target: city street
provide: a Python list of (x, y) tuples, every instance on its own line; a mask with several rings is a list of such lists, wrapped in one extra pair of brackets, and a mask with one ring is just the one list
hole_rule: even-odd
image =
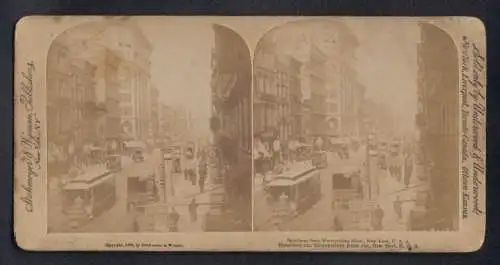
[(54, 179), (49, 187), (50, 189), (48, 200), (50, 205), (49, 212), (49, 229), (61, 232), (71, 231), (100, 232), (128, 232), (132, 230), (132, 222), (133, 218), (132, 214), (127, 212), (127, 178), (137, 172), (146, 172), (146, 170), (154, 168), (154, 163), (150, 155), (144, 154), (145, 161), (141, 162), (134, 162), (129, 156), (121, 156), (122, 166), (122, 170), (115, 173), (115, 181), (116, 195), (114, 205), (107, 211), (95, 217), (75, 230), (69, 227), (69, 217), (62, 212), (62, 203), (63, 201), (61, 187), (58, 179)]
[(116, 201), (112, 208), (98, 216), (95, 217), (87, 223), (77, 229), (77, 231), (86, 232), (132, 232), (133, 214), (127, 211), (127, 181), (128, 177), (140, 172), (147, 172), (150, 168), (152, 173), (155, 166), (152, 156), (145, 154), (145, 161), (141, 162), (135, 162), (129, 157), (122, 156), (122, 170), (115, 174), (116, 196)]
[[(49, 230), (61, 232), (87, 232), (94, 233), (101, 232), (116, 233), (133, 231), (134, 213), (127, 210), (128, 198), (127, 178), (139, 176), (144, 177), (155, 172), (159, 165), (152, 155), (145, 154), (145, 161), (141, 162), (134, 162), (130, 157), (122, 156), (122, 170), (115, 173), (115, 184), (116, 192), (115, 203), (110, 209), (88, 221), (76, 229), (69, 227), (70, 217), (62, 212), (62, 204), (63, 201), (60, 180), (56, 179), (50, 182), (49, 187), (50, 190), (48, 200), (50, 205), (49, 210)], [(185, 179), (183, 173), (171, 173), (171, 166), (167, 160), (166, 167), (167, 180), (164, 190), (160, 192), (160, 199), (163, 195), (163, 192), (167, 192), (167, 202), (166, 209), (173, 204), (180, 217), (178, 224), (179, 231), (202, 231), (203, 219), (209, 207), (209, 196), (215, 189), (209, 183), (208, 178), (202, 194), (198, 185), (198, 180), (194, 186), (191, 181)], [(188, 206), (194, 197), (197, 206), (197, 220), (192, 222)]]
[[(380, 181), (381, 185), (380, 194), (378, 198), (378, 202), (385, 214), (383, 222), (383, 226), (384, 230), (406, 230), (408, 221), (409, 212), (414, 206), (415, 195), (417, 191), (423, 190), (427, 189), (428, 186), (426, 182), (421, 182), (418, 178), (415, 170), (416, 166), (415, 164), (408, 188), (405, 188), (405, 186), (402, 182), (398, 182), (395, 178), (391, 177), (388, 171), (381, 172), (381, 176), (383, 176)], [(399, 221), (394, 209), (394, 202), (398, 196), (401, 201), (403, 201), (402, 206), (402, 219)]]
[[(320, 169), (321, 192), (322, 196), (321, 200), (304, 213), (299, 215), (283, 224), (283, 230), (322, 231), (331, 229), (332, 223), (332, 215), (331, 206), (332, 198), (328, 195), (332, 194), (332, 174), (342, 166), (352, 166), (360, 164), (364, 156), (363, 152), (361, 151), (356, 154), (352, 154), (350, 158), (342, 160), (335, 154), (330, 152), (327, 155), (328, 164), (327, 168)], [(273, 213), (273, 209), (267, 204), (265, 192), (258, 179), (254, 189), (255, 193), (254, 202), (254, 226), (256, 230), (273, 230), (274, 228), (271, 220)]]
[[(328, 167), (321, 170), (321, 182), (322, 196), (321, 200), (304, 213), (297, 216), (290, 220), (285, 221), (282, 225), (282, 230), (293, 231), (323, 231), (332, 229), (333, 223), (333, 214), (331, 208), (332, 199), (329, 195), (331, 194), (332, 180), (331, 176), (337, 169), (343, 165), (359, 165), (364, 158), (364, 152), (360, 151), (347, 160), (340, 160), (334, 153), (329, 153), (328, 158)], [(411, 179), (409, 187), (405, 189), (404, 184), (397, 181), (391, 176), (387, 170), (377, 168), (374, 174), (377, 174), (380, 188), (376, 202), (384, 212), (383, 225), (383, 230), (406, 230), (406, 225), (408, 213), (412, 209), (414, 197), (416, 191), (425, 187), (425, 184), (419, 182), (414, 173)], [(266, 202), (265, 197), (265, 193), (262, 187), (257, 186), (256, 189), (254, 209), (254, 225), (256, 230), (274, 230), (272, 222), (273, 209)], [(402, 208), (403, 218), (399, 220), (394, 210), (394, 202), (397, 196), (403, 201)], [(362, 174), (366, 174), (362, 168)], [(374, 160), (369, 163), (376, 163)]]
[[(169, 202), (174, 202), (176, 211), (179, 213), (180, 217), (178, 224), (179, 231), (188, 231), (190, 232), (203, 231), (202, 226), (203, 228), (204, 217), (209, 208), (209, 202), (210, 193), (214, 191), (215, 187), (211, 187), (207, 178), (203, 193), (201, 193), (197, 182), (193, 186), (191, 181), (185, 179), (183, 174), (179, 173), (175, 173), (172, 175), (175, 197), (171, 196), (168, 198)], [(197, 204), (197, 220), (195, 221), (191, 220), (189, 209), (189, 204), (194, 197)], [(170, 187), (166, 187), (167, 191), (171, 188)]]
[[(143, 230), (161, 232), (167, 225), (169, 230), (193, 231), (201, 229), (204, 215), (211, 201), (222, 208), (219, 221), (218, 211), (212, 207), (210, 223), (223, 223), (249, 224), (250, 186), (240, 179), (250, 181), (250, 169), (252, 136), (252, 64), (247, 52), (246, 43), (235, 33), (215, 24), (201, 25), (198, 35), (202, 34), (206, 42), (194, 42), (189, 38), (160, 38), (137, 20), (117, 21), (106, 20), (65, 31), (65, 37), (57, 40), (52, 57), (54, 67), (51, 75), (65, 77), (59, 83), (50, 85), (50, 90), (47, 141), (50, 178), (47, 213), (49, 232), (129, 232), (143, 229), (136, 219), (144, 217), (148, 223)], [(219, 189), (216, 196), (207, 177), (202, 193), (199, 180), (187, 181), (182, 173), (172, 175), (167, 165), (166, 174), (160, 173), (160, 158), (155, 154), (147, 155), (153, 150), (189, 161), (188, 165), (180, 165), (182, 171), (192, 165), (190, 160), (202, 159), (204, 165), (209, 163), (222, 181), (215, 180)], [(67, 45), (74, 35), (84, 46)], [(126, 46), (134, 56), (118, 56)], [(164, 59), (178, 55), (185, 59), (176, 62)], [(197, 205), (197, 219), (192, 223), (193, 209)], [(86, 33), (100, 31), (99, 36), (91, 36)], [(240, 207), (242, 199), (246, 201), (246, 207)], [(64, 52), (75, 56), (58, 56)], [(141, 48), (133, 43), (145, 44)]]

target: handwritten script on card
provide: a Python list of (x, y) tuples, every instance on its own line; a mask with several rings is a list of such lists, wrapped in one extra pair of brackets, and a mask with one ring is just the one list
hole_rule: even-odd
[(485, 172), (485, 148), (483, 140), (485, 137), (485, 120), (486, 110), (484, 89), (485, 85), (483, 81), (485, 73), (486, 65), (485, 56), (477, 44), (470, 40), (467, 36), (462, 37), (461, 49), (462, 57), (461, 72), (462, 76), (460, 93), (461, 97), (461, 112), (462, 150), (461, 154), (462, 166), (462, 218), (467, 219), (471, 214), (478, 215), (483, 215), (485, 210), (481, 208), (480, 198), (481, 194), (480, 189), (484, 184)]
[(27, 69), (21, 73), (20, 88), (20, 93), (17, 104), (20, 104), (26, 113), (24, 120), (24, 128), (20, 131), (19, 153), (20, 159), (22, 163), (25, 176), (24, 180), (20, 185), (20, 186), (24, 192), (20, 199), (25, 205), (25, 210), (28, 212), (33, 212), (33, 181), (40, 176), (41, 164), (41, 146), (40, 121), (35, 111), (33, 97), (34, 92), (33, 77), (36, 70), (34, 62), (29, 62), (25, 65)]

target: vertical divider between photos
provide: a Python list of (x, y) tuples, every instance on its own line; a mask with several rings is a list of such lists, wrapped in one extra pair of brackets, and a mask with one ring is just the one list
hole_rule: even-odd
[[(215, 44), (212, 53), (212, 120), (218, 125), (211, 128), (216, 140), (217, 147), (221, 149), (223, 159), (232, 163), (244, 167), (239, 169), (249, 176), (243, 176), (237, 173), (237, 183), (251, 189), (246, 191), (249, 201), (248, 210), (249, 216), (242, 217), (250, 220), (239, 220), (249, 225), (253, 231), (253, 184), (252, 180), (253, 170), (252, 148), (253, 144), (252, 133), (252, 84), (252, 63), (250, 51), (246, 42), (236, 31), (225, 25), (213, 23)], [(225, 184), (225, 196), (235, 193)], [(222, 142), (228, 139), (232, 139), (230, 147)], [(241, 178), (247, 178), (249, 182), (243, 183)], [(241, 158), (245, 159), (242, 164)]]

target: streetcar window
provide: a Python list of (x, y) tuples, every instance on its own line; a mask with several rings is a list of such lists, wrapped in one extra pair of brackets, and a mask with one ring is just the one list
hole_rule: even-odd
[(146, 181), (140, 181), (139, 177), (136, 177), (132, 178), (128, 178), (128, 194), (140, 193), (148, 191), (147, 190), (146, 185)]
[(76, 198), (79, 197), (84, 201), (88, 201), (88, 194), (87, 190), (65, 190), (63, 194), (63, 196), (64, 200), (62, 200), (64, 205), (63, 207), (66, 209), (75, 202)]
[(268, 193), (272, 200), (279, 200), (279, 197), (284, 193), (289, 197), (287, 198), (292, 198), (292, 194), (293, 195), (291, 191), (291, 187), (287, 186), (284, 186), (280, 187), (271, 187), (268, 189)]
[(109, 196), (113, 196), (115, 193), (115, 187), (114, 178), (110, 178), (110, 179), (94, 187), (93, 190), (94, 200), (98, 201), (104, 199), (108, 198)]
[(351, 179), (345, 174), (333, 174), (332, 179), (332, 185), (333, 185), (332, 189), (351, 189), (352, 187)]

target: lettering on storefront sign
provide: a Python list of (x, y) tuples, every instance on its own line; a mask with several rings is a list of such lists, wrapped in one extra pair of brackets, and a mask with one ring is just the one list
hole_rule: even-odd
[(462, 218), (465, 219), (469, 218), (470, 214), (479, 215), (484, 215), (484, 210), (480, 202), (482, 196), (480, 190), (484, 184), (485, 172), (485, 120), (486, 110), (484, 88), (485, 88), (484, 79), (486, 66), (485, 55), (478, 45), (466, 36), (462, 36), (461, 53), (462, 58), (461, 69), (461, 85), (460, 89), (461, 103), (461, 160), (462, 166), (461, 170), (462, 184)]

